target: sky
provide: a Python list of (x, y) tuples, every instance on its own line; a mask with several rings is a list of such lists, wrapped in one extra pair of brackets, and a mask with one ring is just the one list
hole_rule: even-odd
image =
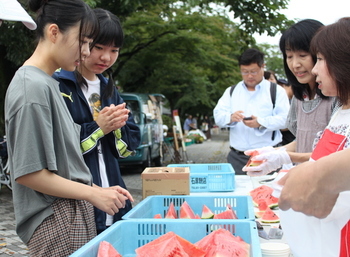
[[(321, 22), (325, 25), (328, 25), (335, 22), (340, 18), (350, 16), (350, 0), (328, 0), (330, 1), (322, 0), (290, 0), (287, 9), (280, 11), (289, 19), (297, 19), (299, 20), (308, 18), (317, 20)], [(273, 45), (278, 45), (279, 39), (282, 34), (278, 34), (274, 37), (269, 37), (266, 35), (260, 35), (256, 34), (255, 38), (258, 44), (267, 43)]]

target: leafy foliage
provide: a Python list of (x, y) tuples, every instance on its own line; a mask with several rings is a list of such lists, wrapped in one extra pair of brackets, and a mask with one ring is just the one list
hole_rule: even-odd
[[(255, 32), (273, 35), (291, 24), (278, 10), (285, 8), (288, 0), (244, 0), (240, 1), (230, 0), (191, 0), (182, 2), (171, 0), (84, 0), (92, 7), (98, 7), (107, 9), (114, 13), (121, 19), (125, 35), (125, 41), (119, 58), (114, 67), (114, 78), (122, 90), (132, 92), (155, 92), (164, 94), (169, 100), (172, 109), (179, 109), (181, 116), (187, 113), (211, 113), (214, 106), (226, 87), (231, 85), (241, 79), (237, 63), (237, 58), (244, 49), (255, 46), (255, 41), (252, 36)], [(0, 72), (1, 100), (15, 71), (32, 52), (34, 48), (34, 40), (35, 32), (27, 30), (20, 22), (5, 22), (0, 28), (0, 52), (5, 58), (0, 59)], [(233, 12), (235, 20), (229, 19), (228, 10)], [(23, 4), (26, 0), (19, 0)]]

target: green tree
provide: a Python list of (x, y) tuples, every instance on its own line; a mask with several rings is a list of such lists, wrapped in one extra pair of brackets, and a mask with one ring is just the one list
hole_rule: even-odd
[(283, 56), (278, 46), (277, 45), (261, 44), (260, 43), (259, 47), (265, 54), (266, 71), (267, 70), (275, 71), (277, 78), (285, 78), (286, 76), (284, 71), (283, 60)]
[[(237, 65), (237, 57), (244, 49), (255, 45), (252, 34), (267, 32), (270, 36), (286, 27), (290, 23), (284, 15), (280, 14), (279, 10), (286, 8), (288, 0), (244, 0), (240, 1), (228, 0), (221, 1), (193, 0), (182, 2), (170, 0), (85, 0), (90, 6), (104, 8), (113, 12), (121, 19), (125, 33), (125, 42), (118, 61), (114, 68), (114, 77), (125, 91), (152, 92), (162, 93), (169, 99), (172, 108), (178, 108), (182, 115), (186, 112), (210, 113), (225, 88), (234, 83), (240, 78)], [(15, 71), (32, 52), (35, 33), (25, 28), (21, 23), (4, 21), (0, 29), (0, 54), (5, 57), (0, 60), (0, 100), (3, 100), (6, 89)], [(233, 22), (223, 10), (225, 8), (234, 12), (234, 17), (239, 18), (241, 22)], [(3, 120), (1, 115), (0, 122), (0, 133), (3, 127)]]

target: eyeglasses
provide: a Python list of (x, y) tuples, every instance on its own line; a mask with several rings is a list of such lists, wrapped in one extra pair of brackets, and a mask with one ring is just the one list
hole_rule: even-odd
[(254, 76), (258, 74), (259, 71), (241, 71), (241, 74), (245, 76), (245, 75), (249, 75), (250, 74)]

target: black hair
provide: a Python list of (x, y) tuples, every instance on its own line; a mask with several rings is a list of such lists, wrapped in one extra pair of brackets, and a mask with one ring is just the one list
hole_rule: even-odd
[[(93, 10), (98, 20), (99, 24), (99, 32), (92, 44), (92, 48), (96, 44), (111, 46), (121, 48), (124, 40), (124, 36), (120, 21), (118, 17), (109, 11), (101, 8), (97, 8)], [(112, 70), (113, 69), (109, 68), (105, 71), (108, 75), (108, 82), (107, 86), (102, 95), (102, 96), (107, 98), (112, 96), (115, 86), (112, 74)], [(75, 73), (79, 84), (87, 85), (86, 80), (82, 77), (80, 73), (76, 71)]]
[(277, 77), (276, 74), (272, 71), (264, 71), (264, 77), (267, 81), (271, 76), (272, 75), (273, 75), (277, 81)]
[(37, 26), (36, 32), (38, 41), (44, 37), (44, 29), (47, 24), (56, 24), (59, 28), (62, 33), (64, 33), (74, 26), (80, 23), (80, 43), (84, 37), (93, 38), (97, 35), (98, 31), (98, 23), (95, 15), (92, 10), (84, 1), (80, 0), (28, 0), (28, 4), (30, 9), (37, 14), (36, 22)]
[[(290, 49), (293, 51), (304, 51), (310, 54), (310, 44), (313, 37), (320, 28), (324, 26), (321, 22), (311, 19), (306, 19), (301, 21), (300, 21), (293, 25), (283, 33), (280, 39), (279, 46), (281, 51), (283, 55), (283, 62), (286, 76), (288, 80), (292, 86), (294, 95), (297, 99), (303, 101), (303, 94), (306, 93), (310, 96), (311, 92), (311, 89), (309, 85), (300, 83), (289, 68), (287, 62), (286, 49)], [(329, 98), (323, 95), (320, 89), (316, 88), (316, 94), (325, 99), (325, 98)], [(316, 55), (311, 54), (314, 64), (316, 63)]]
[(243, 52), (241, 56), (238, 58), (238, 62), (239, 66), (244, 65), (248, 65), (256, 63), (259, 67), (262, 67), (264, 63), (264, 53), (263, 53), (256, 49), (252, 48), (250, 48)]

